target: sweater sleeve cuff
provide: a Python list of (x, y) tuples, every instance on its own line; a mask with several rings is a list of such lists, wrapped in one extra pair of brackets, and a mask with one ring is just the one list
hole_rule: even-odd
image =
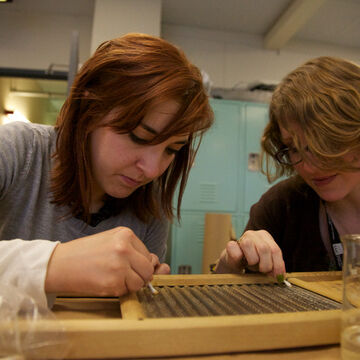
[(47, 296), (45, 292), (45, 281), (48, 263), (55, 248), (59, 242), (44, 240), (33, 240), (29, 241), (18, 239), (12, 240), (4, 240), (0, 241), (0, 280), (9, 283), (33, 298), (39, 305), (45, 307), (52, 306), (54, 299), (54, 295)]

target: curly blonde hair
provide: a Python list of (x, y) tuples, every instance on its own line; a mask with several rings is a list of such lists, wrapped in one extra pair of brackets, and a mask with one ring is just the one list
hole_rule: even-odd
[(288, 74), (276, 88), (272, 96), (269, 112), (270, 120), (264, 131), (262, 139), (262, 154), (266, 161), (263, 164), (263, 170), (270, 182), (284, 175), (292, 175), (294, 171), (293, 166), (278, 163), (275, 156), (277, 152), (286, 147), (281, 140), (280, 126), (290, 131), (295, 146), (305, 156), (300, 147), (299, 134), (288, 129), (289, 123), (294, 124), (301, 129), (307, 147), (310, 152), (319, 162), (319, 166), (325, 169), (333, 169), (352, 170), (357, 169), (354, 165), (343, 161), (344, 155), (359, 150), (360, 142), (360, 67), (355, 63), (339, 58), (323, 56), (308, 61)]

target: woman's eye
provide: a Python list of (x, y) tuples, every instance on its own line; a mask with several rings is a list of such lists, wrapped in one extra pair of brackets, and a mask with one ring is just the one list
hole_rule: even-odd
[(298, 149), (294, 147), (289, 147), (289, 152), (292, 154), (298, 153)]
[(145, 145), (148, 144), (148, 140), (141, 138), (135, 135), (134, 133), (130, 132), (129, 135), (130, 139), (134, 142), (141, 145)]
[(169, 155), (175, 155), (181, 150), (179, 149), (180, 150), (169, 148), (167, 148), (166, 151)]
[[(130, 139), (135, 143), (141, 145), (147, 145), (151, 144), (151, 140), (141, 138), (134, 134), (135, 133), (130, 132), (129, 135)], [(169, 147), (167, 147), (166, 150), (165, 150), (168, 155), (175, 155), (182, 149), (176, 149)]]

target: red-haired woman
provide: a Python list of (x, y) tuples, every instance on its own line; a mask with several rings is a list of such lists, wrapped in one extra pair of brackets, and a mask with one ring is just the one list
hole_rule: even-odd
[(152, 279), (153, 273), (169, 273), (169, 266), (164, 262), (168, 232), (168, 222), (173, 216), (172, 202), (175, 190), (179, 183), (178, 216), (183, 192), (196, 149), (193, 141), (212, 125), (213, 116), (198, 68), (191, 64), (180, 50), (165, 40), (142, 34), (129, 34), (101, 44), (93, 55), (82, 67), (75, 79), (69, 96), (63, 105), (55, 127), (36, 124), (14, 123), (0, 127), (0, 240), (0, 279), (14, 284), (43, 304), (47, 302), (46, 294), (64, 292), (116, 296), (137, 290)]

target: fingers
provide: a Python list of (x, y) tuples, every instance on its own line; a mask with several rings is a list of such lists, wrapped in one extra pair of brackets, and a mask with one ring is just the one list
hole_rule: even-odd
[(253, 271), (258, 271), (269, 274), (275, 277), (279, 274), (285, 274), (285, 264), (283, 259), (281, 250), (270, 234), (266, 230), (253, 231), (249, 230), (244, 233), (238, 241), (230, 241), (221, 254), (215, 269), (216, 273), (241, 273), (245, 267)]
[(151, 280), (147, 281), (146, 281), (135, 272), (134, 271), (130, 271), (125, 278), (125, 290), (123, 294), (125, 294), (129, 292), (135, 292), (139, 290), (144, 286)]
[(114, 229), (116, 235), (121, 239), (130, 241), (134, 249), (138, 252), (145, 256), (148, 260), (148, 261), (152, 261), (152, 258), (150, 253), (144, 244), (136, 235), (130, 228), (123, 227), (119, 227)]
[(235, 269), (241, 266), (242, 259), (244, 258), (244, 254), (240, 246), (239, 247), (236, 241), (231, 241), (227, 243), (225, 257), (227, 263), (231, 268)]
[(274, 276), (285, 273), (285, 265), (283, 259), (281, 250), (270, 234), (264, 230), (260, 230), (258, 231), (246, 231), (242, 236), (238, 242), (239, 247), (243, 253), (247, 261), (250, 266), (258, 265), (258, 270), (263, 273), (268, 273)]
[(148, 282), (151, 281), (154, 273), (169, 273), (170, 269), (167, 264), (161, 264), (157, 256), (150, 253), (140, 239), (128, 228), (121, 227), (86, 237), (59, 244), (54, 251), (48, 266), (45, 282), (45, 288), (47, 292), (58, 292), (81, 293), (103, 296), (116, 296), (124, 294), (130, 291), (137, 291)]
[(152, 253), (150, 253), (151, 258), (151, 262), (155, 270), (159, 265), (160, 265), (160, 263), (159, 259), (156, 254)]
[(259, 233), (251, 232), (247, 232), (238, 240), (238, 245), (244, 254), (248, 264), (251, 266), (259, 264), (259, 272), (267, 272), (271, 271), (272, 267), (272, 262), (270, 250), (268, 243), (265, 238), (259, 236)]
[(154, 267), (154, 274), (169, 274), (170, 272), (170, 267), (168, 264), (164, 263), (160, 263), (159, 259), (156, 254), (151, 253), (152, 261), (152, 263)]
[(149, 252), (141, 240), (137, 238), (135, 234), (129, 229), (125, 228), (121, 228), (118, 230), (118, 234), (122, 237), (126, 236), (129, 238), (129, 242), (124, 242), (120, 248), (121, 256), (125, 256), (129, 262), (129, 268), (127, 273), (125, 282), (129, 292), (138, 290), (147, 283), (152, 280), (154, 274), (170, 274), (170, 268), (168, 264), (161, 264), (157, 255)]
[(244, 267), (242, 260), (245, 257), (241, 249), (235, 241), (229, 241), (226, 246), (226, 247), (222, 252), (215, 268), (215, 273), (243, 273)]
[(274, 263), (273, 269), (271, 273), (272, 276), (275, 277), (278, 275), (283, 274), (285, 275), (286, 273), (285, 263), (283, 259), (281, 249), (280, 252), (277, 252), (273, 253), (273, 265)]
[(126, 272), (126, 277), (130, 277), (130, 274), (135, 273), (142, 279), (143, 283), (140, 287), (144, 285), (148, 282), (152, 280), (153, 275), (154, 271), (154, 267), (151, 261), (151, 256), (150, 260), (140, 252), (134, 250), (130, 245), (127, 244), (118, 251), (119, 260), (125, 263), (127, 267)]
[(161, 274), (163, 275), (170, 274), (170, 266), (168, 264), (164, 263), (160, 264), (156, 269), (155, 267), (155, 274)]

